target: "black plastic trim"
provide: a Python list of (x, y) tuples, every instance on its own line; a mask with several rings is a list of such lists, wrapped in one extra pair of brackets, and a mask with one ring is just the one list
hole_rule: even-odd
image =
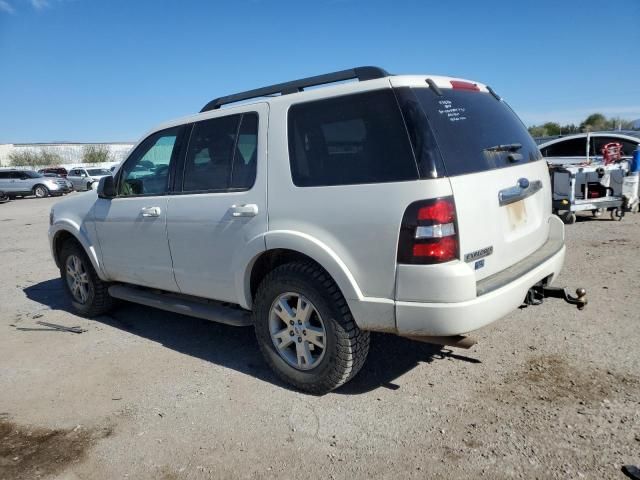
[(379, 67), (371, 66), (364, 66), (305, 78), (282, 83), (251, 90), (217, 98), (209, 102), (201, 109), (200, 113), (217, 109), (224, 105), (250, 99), (269, 96), (280, 95), (285, 95), (299, 92), (308, 87), (355, 79), (363, 81), (387, 77), (390, 75), (387, 71)]
[(516, 280), (548, 260), (559, 252), (564, 246), (564, 240), (560, 238), (548, 239), (540, 248), (519, 262), (503, 270), (477, 282), (476, 287), (476, 293), (478, 297), (500, 288)]

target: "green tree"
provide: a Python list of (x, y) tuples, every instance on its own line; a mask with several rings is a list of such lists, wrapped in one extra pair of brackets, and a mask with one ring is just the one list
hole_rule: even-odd
[(102, 163), (111, 161), (112, 159), (111, 153), (108, 147), (104, 145), (87, 145), (83, 147), (82, 158), (83, 163)]
[(62, 157), (58, 154), (50, 150), (45, 149), (41, 149), (39, 153), (39, 164), (44, 166), (49, 165), (56, 165), (62, 163)]
[(547, 137), (548, 136), (561, 135), (561, 127), (558, 123), (554, 122), (546, 122), (541, 126), (545, 129)]
[(544, 127), (545, 126), (534, 125), (528, 128), (529, 134), (533, 137), (543, 137), (548, 136), (547, 131)]
[(38, 161), (39, 157), (35, 151), (27, 150), (17, 151), (13, 151), (8, 155), (10, 167), (11, 166), (19, 167), (24, 166), (34, 166), (38, 165)]
[(28, 166), (32, 167), (53, 165), (61, 163), (62, 158), (57, 153), (44, 149), (37, 150), (31, 149), (27, 149), (23, 150), (12, 151), (9, 155), (9, 162), (11, 166), (19, 167)]
[(599, 113), (593, 113), (586, 118), (580, 125), (580, 129), (585, 132), (592, 131), (604, 130), (608, 129), (608, 122), (606, 118), (603, 114)]

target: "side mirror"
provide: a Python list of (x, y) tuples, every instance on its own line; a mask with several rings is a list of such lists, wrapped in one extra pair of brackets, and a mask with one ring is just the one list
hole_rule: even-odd
[(113, 177), (109, 175), (104, 177), (100, 179), (98, 186), (97, 192), (99, 198), (108, 199), (115, 198), (116, 194), (115, 182)]

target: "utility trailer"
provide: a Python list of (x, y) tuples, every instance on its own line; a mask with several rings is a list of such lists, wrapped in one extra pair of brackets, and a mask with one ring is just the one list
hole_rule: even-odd
[(553, 191), (553, 211), (567, 224), (575, 223), (577, 211), (591, 211), (594, 216), (600, 216), (604, 211), (609, 211), (613, 220), (621, 220), (624, 216), (626, 200), (622, 193), (624, 179), (629, 170), (629, 163), (625, 160), (616, 163), (608, 164), (600, 163), (586, 164), (554, 163), (549, 164), (552, 179)]

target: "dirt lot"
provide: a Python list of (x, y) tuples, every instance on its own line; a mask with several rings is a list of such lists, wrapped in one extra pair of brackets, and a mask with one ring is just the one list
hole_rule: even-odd
[[(427, 478), (623, 478), (620, 468), (624, 463), (640, 464), (640, 284), (640, 215), (628, 216), (621, 222), (587, 218), (567, 227), (568, 257), (559, 284), (587, 287), (590, 304), (583, 313), (556, 299), (514, 313), (478, 333), (479, 344), (467, 351), (453, 351), (383, 335), (375, 335), (368, 363), (357, 379), (334, 393), (318, 398), (289, 390), (264, 366), (251, 329), (238, 329), (129, 304), (92, 322), (73, 315), (49, 252), (46, 235), (48, 209), (59, 199), (26, 199), (0, 205), (0, 479), (63, 478), (68, 479), (157, 478)], [(86, 328), (82, 335), (51, 330), (35, 322), (41, 321)]]

